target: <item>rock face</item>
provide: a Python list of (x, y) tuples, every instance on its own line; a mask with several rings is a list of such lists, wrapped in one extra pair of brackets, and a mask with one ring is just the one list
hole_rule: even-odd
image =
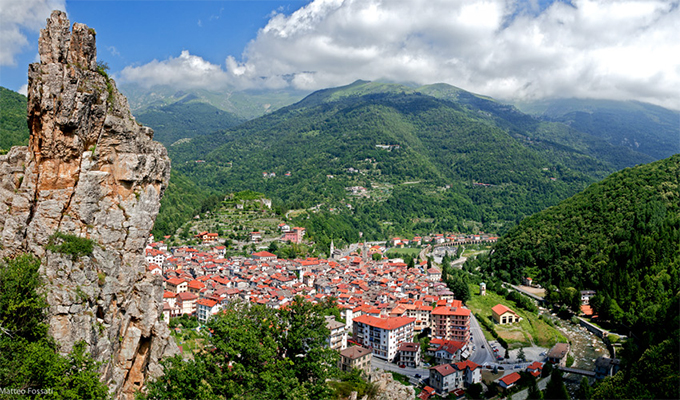
[[(74, 24), (71, 32), (66, 14), (55, 10), (39, 36), (40, 62), (29, 66), (28, 119), (31, 135), (28, 147), (16, 147), (0, 158), (0, 202), (1, 256), (10, 256), (23, 252), (31, 252), (42, 259), (41, 273), (46, 283), (50, 328), (63, 353), (69, 352), (77, 341), (84, 340), (95, 359), (101, 362), (102, 377), (117, 398), (132, 398), (135, 390), (142, 388), (147, 378), (161, 374), (159, 359), (178, 352), (166, 324), (159, 320), (162, 309), (162, 278), (147, 273), (143, 252), (160, 206), (160, 200), (169, 180), (170, 162), (165, 147), (152, 141), (153, 131), (136, 123), (130, 112), (126, 99), (96, 62), (95, 31), (82, 24)], [(92, 255), (76, 258), (47, 250), (46, 245), (56, 231), (91, 239), (96, 243)]]
[(385, 372), (375, 371), (370, 374), (370, 381), (378, 387), (378, 394), (374, 400), (415, 399), (415, 389), (411, 386), (404, 385), (394, 380), (392, 374)]

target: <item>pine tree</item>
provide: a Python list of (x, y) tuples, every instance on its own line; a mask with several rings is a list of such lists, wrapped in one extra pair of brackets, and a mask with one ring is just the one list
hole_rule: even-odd
[(577, 391), (575, 395), (577, 399), (584, 400), (589, 400), (592, 398), (592, 394), (590, 385), (587, 377), (583, 377), (580, 383), (579, 389)]
[(534, 379), (528, 389), (528, 391), (527, 400), (542, 400), (543, 398), (543, 394), (540, 390), (537, 383), (537, 380)]

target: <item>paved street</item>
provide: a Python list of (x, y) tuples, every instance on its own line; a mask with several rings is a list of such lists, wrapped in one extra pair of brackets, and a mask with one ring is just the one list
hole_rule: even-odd
[(372, 357), (371, 366), (373, 370), (378, 369), (396, 372), (409, 377), (412, 383), (417, 384), (419, 379), (415, 377), (416, 374), (420, 374), (422, 378), (429, 378), (429, 371), (427, 367), (411, 368), (406, 367), (401, 369), (397, 364), (388, 362), (384, 360), (380, 359), (376, 357)]
[[(510, 396), (508, 400), (525, 400), (528, 396), (528, 388), (527, 388), (514, 394)], [(550, 381), (551, 377), (549, 376), (545, 378), (539, 379), (538, 384), (539, 389), (544, 391)]]
[(481, 365), (487, 365), (492, 364), (496, 361), (493, 350), (485, 338), (482, 330), (478, 322), (473, 314), (471, 314), (470, 323), (470, 331), (472, 340), (471, 343), (475, 349), (471, 354), (469, 360)]

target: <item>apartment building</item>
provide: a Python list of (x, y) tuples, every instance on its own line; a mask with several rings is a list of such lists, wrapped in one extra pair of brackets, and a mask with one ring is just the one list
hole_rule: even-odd
[(364, 347), (371, 349), (373, 356), (384, 359), (391, 362), (397, 354), (400, 344), (412, 341), (415, 323), (415, 318), (401, 317), (391, 317), (381, 318), (368, 315), (362, 315), (353, 319), (353, 325), (354, 339)]
[(438, 306), (432, 313), (433, 335), (438, 338), (449, 340), (453, 340), (462, 342), (466, 344), (469, 342), (470, 334), (470, 310), (465, 308), (452, 306)]

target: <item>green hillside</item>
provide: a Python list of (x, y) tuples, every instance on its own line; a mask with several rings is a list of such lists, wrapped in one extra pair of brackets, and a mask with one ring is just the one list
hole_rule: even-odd
[(522, 277), (529, 276), (552, 291), (559, 289), (562, 294), (575, 290), (594, 289), (598, 293), (590, 302), (601, 319), (608, 320), (626, 330), (634, 340), (627, 342), (621, 355), (629, 368), (612, 379), (604, 381), (596, 390), (596, 398), (678, 398), (678, 362), (680, 267), (680, 154), (670, 158), (618, 172), (555, 206), (526, 219), (499, 240), (491, 256), (480, 262), (483, 274), (492, 274), (504, 280), (519, 283)]
[[(351, 241), (361, 231), (368, 236), (383, 239), (385, 235), (436, 230), (468, 230), (475, 227), (498, 231), (581, 190), (598, 178), (597, 174), (589, 175), (563, 162), (555, 162), (548, 152), (532, 148), (514, 137), (487, 115), (471, 110), (464, 105), (422, 94), (416, 90), (393, 84), (358, 82), (348, 86), (316, 92), (298, 103), (220, 134), (204, 135), (170, 148), (174, 168), (199, 186), (221, 191), (255, 190), (264, 193), (285, 208), (309, 208), (322, 203), (321, 211), (304, 217), (312, 235), (321, 243), (334, 234)], [(368, 192), (355, 196), (345, 188), (362, 185)], [(586, 162), (597, 166), (599, 161), (587, 155), (581, 155)], [(602, 169), (611, 172), (614, 166), (602, 164)]]
[(197, 101), (194, 96), (188, 95), (181, 100), (171, 104), (159, 107), (149, 107), (137, 113), (135, 118), (141, 123), (154, 129), (154, 139), (162, 143), (166, 146), (170, 146), (178, 140), (197, 136), (231, 128), (246, 120), (233, 114), (219, 109), (209, 104)]
[(0, 153), (6, 153), (12, 146), (28, 144), (29, 132), (27, 122), (27, 97), (6, 88), (0, 86)]
[(564, 123), (575, 129), (602, 139), (613, 145), (625, 146), (637, 152), (645, 153), (656, 160), (668, 157), (674, 154), (680, 153), (680, 112), (641, 102), (586, 99), (553, 99), (517, 104), (523, 111), (540, 116), (542, 119)]
[[(604, 177), (613, 171), (640, 164), (648, 163), (659, 159), (631, 148), (624, 143), (610, 143), (597, 132), (590, 130), (583, 130), (565, 123), (542, 120), (522, 112), (513, 106), (497, 102), (487, 97), (473, 94), (445, 84), (422, 86), (418, 91), (439, 98), (453, 101), (480, 115), (486, 116), (489, 120), (505, 130), (528, 147), (550, 154), (550, 158), (557, 160), (583, 173), (600, 178)], [(657, 125), (646, 123), (650, 136), (664, 136), (664, 131), (656, 132)]]
[(132, 110), (136, 114), (140, 113), (149, 108), (154, 108), (162, 107), (189, 99), (195, 102), (205, 103), (221, 110), (233, 114), (242, 119), (253, 119), (294, 103), (300, 100), (310, 92), (290, 89), (266, 90), (236, 90), (233, 86), (217, 90), (196, 89), (192, 90), (179, 90), (175, 87), (163, 85), (158, 85), (148, 88), (131, 84), (121, 84), (120, 89), (127, 97)]
[(679, 191), (680, 169), (680, 154), (664, 160), (618, 172), (554, 207), (526, 219), (518, 226), (514, 228), (496, 244), (495, 251), (483, 267), (488, 271), (497, 273), (502, 279), (519, 283), (524, 276), (531, 276), (544, 286), (573, 287), (580, 289), (594, 289), (612, 299), (612, 309), (622, 309), (622, 313), (609, 315), (614, 319), (632, 325), (654, 311), (654, 305), (659, 304), (680, 290), (680, 198)]

